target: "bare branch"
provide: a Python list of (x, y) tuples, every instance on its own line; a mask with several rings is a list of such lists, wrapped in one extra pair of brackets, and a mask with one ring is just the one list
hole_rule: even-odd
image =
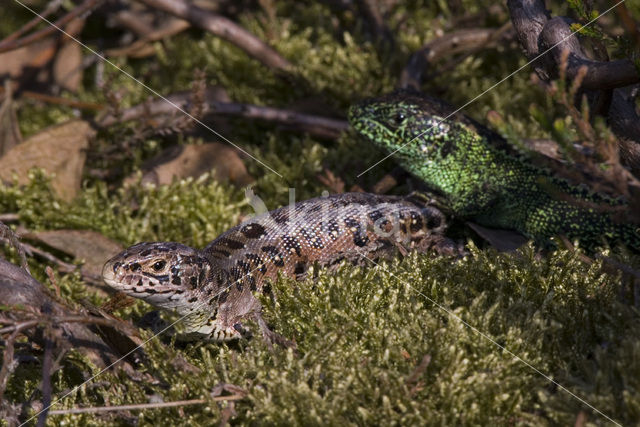
[(484, 28), (466, 29), (455, 31), (444, 35), (427, 43), (419, 50), (412, 54), (407, 65), (402, 72), (399, 84), (400, 88), (405, 88), (410, 87), (418, 90), (423, 79), (423, 75), (430, 65), (444, 57), (466, 52), (471, 52), (487, 48), (494, 42), (500, 39), (512, 28), (510, 22), (498, 29), (488, 29)]
[[(105, 108), (104, 105), (65, 98), (32, 91), (21, 91), (16, 94), (17, 96), (53, 104), (67, 106), (74, 108), (97, 111)], [(0, 96), (6, 92), (4, 88), (0, 87)]]
[(379, 6), (380, 2), (372, 0), (358, 0), (357, 3), (358, 7), (369, 23), (376, 38), (390, 47), (394, 46), (394, 39), (392, 34), (385, 22), (379, 10)]
[(58, 31), (56, 27), (64, 27), (66, 24), (80, 16), (86, 17), (87, 12), (88, 13), (104, 0), (86, 0), (85, 2), (68, 13), (61, 18), (54, 22), (55, 26), (49, 25), (41, 30), (30, 35), (14, 41), (10, 36), (6, 39), (0, 42), (0, 53), (16, 49), (28, 45), (44, 38)]
[(2, 401), (8, 380), (10, 374), (14, 371), (17, 366), (17, 362), (14, 359), (14, 344), (15, 340), (20, 332), (20, 330), (15, 330), (5, 341), (5, 347), (3, 357), (3, 363), (0, 369), (0, 401)]
[(29, 244), (24, 242), (19, 242), (21, 249), (30, 254), (36, 254), (44, 259), (57, 265), (59, 270), (64, 273), (70, 273), (78, 269), (78, 266), (63, 261), (56, 257), (52, 254)]
[(410, 387), (409, 394), (413, 396), (420, 386), (419, 378), (424, 374), (430, 363), (432, 358), (430, 354), (425, 354), (418, 365), (410, 375), (405, 381), (406, 386)]
[(43, 317), (38, 318), (16, 323), (14, 325), (0, 328), (0, 334), (20, 332), (41, 325), (45, 325), (49, 324), (54, 325), (58, 325), (64, 323), (71, 323), (92, 324), (112, 327), (129, 334), (135, 331), (134, 329), (122, 321), (85, 315), (79, 316), (67, 315), (69, 316), (53, 316), (49, 318)]
[(61, 1), (54, 0), (49, 3), (45, 9), (45, 10), (40, 13), (40, 16), (36, 16), (24, 25), (1, 41), (0, 45), (4, 43), (8, 43), (19, 38), (20, 37), (42, 22), (41, 17), (47, 17), (59, 9), (61, 5)]
[(545, 23), (540, 36), (541, 47), (542, 51), (553, 47), (549, 55), (554, 57), (555, 64), (560, 64), (562, 52), (566, 50), (569, 52), (566, 74), (570, 80), (575, 79), (582, 67), (586, 67), (586, 72), (582, 82), (582, 88), (599, 90), (623, 87), (640, 82), (640, 75), (632, 61), (627, 59), (608, 62), (590, 60), (584, 53), (577, 37), (572, 31), (566, 18), (555, 17)]
[(54, 333), (51, 324), (46, 329), (44, 340), (45, 340), (45, 344), (42, 368), (42, 383), (41, 387), (42, 395), (42, 404), (44, 408), (38, 415), (37, 424), (38, 427), (42, 427), (46, 426), (46, 420), (52, 400), (52, 394), (51, 375), (53, 368)]
[(293, 69), (293, 65), (267, 44), (237, 24), (223, 16), (217, 15), (182, 0), (138, 0), (148, 6), (165, 12), (188, 21), (193, 25), (203, 29), (234, 44), (267, 66), (288, 73)]
[[(214, 93), (210, 89), (205, 92), (205, 114), (222, 115), (269, 121), (279, 123), (310, 134), (324, 138), (335, 139), (344, 131), (348, 129), (348, 123), (342, 120), (316, 116), (300, 113), (294, 111), (254, 105), (250, 104), (234, 103), (217, 101)], [(103, 127), (111, 126), (117, 123), (160, 115), (175, 115), (175, 108), (170, 104), (161, 100), (154, 100), (147, 103), (143, 103), (123, 111), (116, 115), (107, 115), (97, 121), (98, 126)], [(166, 96), (170, 101), (184, 109), (189, 109), (192, 102), (192, 92), (179, 92)]]
[[(636, 22), (631, 15), (625, 3), (621, 2), (616, 6), (615, 10), (620, 18), (621, 22), (625, 29), (630, 35), (630, 39), (634, 42), (636, 50), (640, 50), (640, 32), (638, 26)], [(612, 4), (614, 1), (612, 0)]]
[(75, 408), (63, 410), (54, 410), (50, 411), (50, 415), (64, 415), (69, 414), (92, 413), (132, 410), (139, 410), (154, 409), (181, 406), (195, 405), (204, 404), (213, 401), (235, 401), (243, 399), (247, 396), (239, 393), (235, 395), (212, 397), (208, 399), (198, 399), (156, 403), (138, 404), (114, 406), (79, 408)]
[(6, 213), (4, 214), (0, 214), (0, 222), (16, 222), (20, 219), (19, 214), (13, 213)]
[(125, 47), (109, 49), (105, 52), (107, 56), (129, 56), (138, 58), (150, 55), (155, 55), (156, 51), (151, 44), (152, 42), (163, 39), (181, 32), (191, 27), (190, 23), (184, 20), (176, 18), (172, 18), (160, 28), (150, 31), (130, 45)]
[[(551, 17), (546, 8), (543, 0), (507, 0), (507, 4), (516, 33), (521, 45), (525, 50), (526, 56), (531, 59), (539, 54), (538, 39), (541, 32), (545, 24)], [(534, 67), (538, 73), (537, 63), (533, 63)], [(544, 81), (549, 80), (541, 75)]]

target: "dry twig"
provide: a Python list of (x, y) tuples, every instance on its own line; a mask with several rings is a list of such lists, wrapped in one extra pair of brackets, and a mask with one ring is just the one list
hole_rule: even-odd
[[(615, 9), (625, 29), (629, 34), (631, 39), (635, 45), (636, 50), (640, 52), (640, 32), (638, 26), (636, 22), (631, 15), (625, 3), (621, 2), (617, 4)], [(612, 3), (617, 3), (612, 0)]]
[[(18, 97), (22, 97), (57, 105), (61, 105), (86, 110), (100, 111), (106, 107), (100, 104), (75, 100), (32, 91), (19, 91), (16, 95)], [(0, 86), (0, 95), (5, 94), (5, 89)]]
[(222, 16), (214, 14), (195, 5), (181, 0), (138, 0), (152, 8), (160, 10), (186, 20), (195, 26), (203, 29), (232, 43), (267, 66), (283, 72), (288, 73), (293, 69), (293, 65), (272, 48), (252, 34), (234, 22)]
[[(59, 28), (63, 27), (68, 23), (80, 16), (85, 17), (104, 0), (84, 0), (86, 1), (53, 23), (55, 25), (48, 25), (43, 29), (32, 34), (16, 40), (11, 37), (15, 37), (12, 35), (8, 37), (4, 40), (0, 41), (0, 53), (13, 50), (33, 43), (57, 32)], [(41, 22), (40, 17), (37, 22)]]
[[(212, 90), (206, 90), (204, 98), (204, 115), (209, 114), (241, 117), (247, 119), (255, 119), (279, 123), (312, 135), (331, 139), (335, 139), (344, 131), (348, 129), (347, 121), (310, 115), (288, 110), (239, 103), (221, 102), (216, 100)], [(121, 112), (117, 115), (111, 114), (98, 119), (97, 124), (101, 127), (107, 127), (118, 123), (146, 118), (159, 115), (175, 115), (175, 108), (164, 100), (154, 100), (130, 108)], [(192, 92), (179, 92), (166, 96), (171, 102), (187, 110), (191, 109), (192, 99)]]
[(357, 4), (361, 12), (369, 23), (375, 36), (379, 42), (383, 42), (390, 49), (394, 44), (394, 40), (393, 35), (384, 20), (382, 15), (379, 10), (380, 2), (372, 0), (357, 0)]
[(12, 42), (20, 37), (42, 22), (42, 18), (46, 18), (60, 8), (62, 2), (58, 0), (52, 0), (46, 7), (40, 14), (40, 15), (33, 18), (28, 22), (13, 33), (3, 39), (0, 44)]
[(419, 89), (424, 77), (425, 71), (434, 63), (444, 57), (464, 53), (463, 58), (480, 50), (490, 47), (497, 41), (507, 36), (512, 28), (510, 21), (498, 29), (479, 28), (458, 30), (444, 35), (427, 43), (419, 50), (413, 53), (402, 72), (398, 87)]
[(239, 395), (235, 395), (212, 397), (208, 399), (197, 399), (177, 401), (141, 404), (124, 405), (116, 406), (76, 408), (61, 410), (53, 410), (48, 413), (51, 415), (62, 415), (71, 414), (90, 413), (111, 412), (116, 411), (135, 410), (158, 409), (172, 407), (205, 404), (212, 401), (234, 401), (244, 399), (245, 395)]

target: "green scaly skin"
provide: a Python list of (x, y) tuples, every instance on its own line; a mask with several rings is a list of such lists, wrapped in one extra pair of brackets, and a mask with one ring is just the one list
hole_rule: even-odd
[(363, 101), (349, 109), (349, 121), (357, 132), (393, 156), (400, 165), (443, 196), (454, 214), (488, 227), (517, 230), (540, 244), (548, 244), (549, 238), (560, 235), (580, 241), (581, 246), (591, 251), (603, 244), (615, 245), (621, 243), (640, 253), (640, 229), (638, 225), (616, 223), (611, 216), (612, 206), (624, 207), (625, 202), (574, 186), (508, 153), (507, 144), (501, 137), (460, 113), (440, 123), (453, 109), (440, 101), (415, 92), (397, 91), (389, 95)]

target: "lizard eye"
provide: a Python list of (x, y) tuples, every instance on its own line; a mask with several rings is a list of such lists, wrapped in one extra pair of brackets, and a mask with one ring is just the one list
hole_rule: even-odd
[(152, 266), (152, 267), (155, 271), (159, 271), (163, 269), (166, 265), (166, 261), (164, 260), (157, 260)]
[(394, 118), (394, 121), (396, 125), (401, 125), (404, 121), (406, 117), (405, 116), (402, 112), (400, 112), (396, 114)]

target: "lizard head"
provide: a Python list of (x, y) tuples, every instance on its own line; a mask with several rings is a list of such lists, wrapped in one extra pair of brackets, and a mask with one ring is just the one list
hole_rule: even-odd
[(193, 304), (189, 300), (195, 297), (210, 274), (211, 266), (208, 260), (202, 256), (198, 250), (178, 243), (168, 242), (154, 242), (152, 243), (140, 243), (130, 247), (107, 261), (102, 270), (102, 277), (107, 285), (130, 296), (141, 299), (159, 308), (172, 309), (184, 314), (193, 310)]
[(443, 120), (448, 111), (454, 111), (451, 107), (435, 99), (410, 90), (400, 90), (377, 98), (366, 99), (352, 106), (349, 111), (349, 122), (356, 131), (376, 145), (389, 151), (395, 151), (402, 147), (404, 153), (417, 154), (423, 156), (430, 153), (433, 147), (439, 148), (448, 138), (451, 122)]

